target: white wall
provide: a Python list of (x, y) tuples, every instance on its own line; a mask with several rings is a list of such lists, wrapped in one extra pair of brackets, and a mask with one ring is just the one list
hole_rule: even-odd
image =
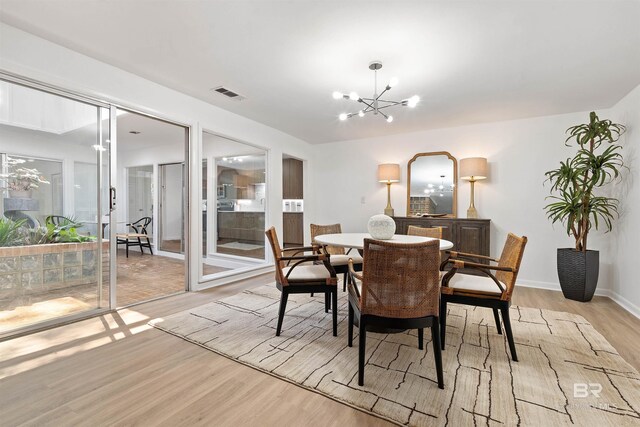
[(615, 195), (620, 201), (620, 216), (611, 235), (612, 242), (613, 270), (612, 298), (640, 317), (640, 286), (638, 286), (638, 262), (640, 258), (638, 254), (638, 240), (640, 236), (640, 85), (628, 95), (612, 108), (611, 119), (615, 122), (627, 125), (627, 131), (621, 140), (625, 162), (629, 169), (624, 171), (620, 184), (615, 186)]
[[(567, 148), (564, 144), (564, 133), (567, 127), (588, 121), (588, 112), (486, 124), (319, 145), (314, 156), (316, 190), (313, 196), (315, 205), (325, 207), (314, 212), (312, 220), (321, 223), (341, 222), (345, 231), (366, 231), (366, 222), (371, 215), (382, 212), (386, 204), (386, 188), (376, 180), (377, 163), (399, 163), (402, 167), (402, 182), (392, 185), (392, 204), (397, 215), (406, 215), (406, 176), (407, 162), (418, 152), (448, 151), (458, 159), (478, 156), (488, 158), (490, 171), (489, 178), (476, 184), (476, 205), (480, 217), (491, 219), (491, 254), (498, 256), (509, 231), (529, 238), (519, 279), (519, 283), (552, 288), (559, 288), (556, 270), (556, 247), (571, 247), (573, 243), (561, 226), (552, 227), (545, 214), (544, 209), (548, 188), (543, 187), (544, 173), (575, 152), (575, 148)], [(612, 257), (607, 237), (596, 231), (590, 241), (590, 248), (601, 250), (601, 271), (599, 290), (612, 288), (611, 261)], [(460, 180), (458, 184), (458, 217), (465, 217), (469, 201), (469, 183)], [(598, 111), (603, 119), (609, 115), (610, 111)]]

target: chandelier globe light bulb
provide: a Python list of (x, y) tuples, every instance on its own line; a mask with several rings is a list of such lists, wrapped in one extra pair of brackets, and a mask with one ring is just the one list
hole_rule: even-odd
[(419, 96), (415, 95), (413, 96), (407, 100), (407, 106), (411, 107), (409, 108), (413, 108), (416, 106), (420, 99)]

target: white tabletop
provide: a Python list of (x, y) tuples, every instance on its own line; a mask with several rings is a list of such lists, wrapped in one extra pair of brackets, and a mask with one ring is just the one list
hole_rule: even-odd
[[(315, 238), (315, 242), (326, 245), (349, 248), (363, 249), (364, 243), (364, 239), (372, 238), (369, 233), (341, 233), (337, 234), (330, 234), (320, 235)], [(400, 235), (396, 234), (390, 239), (385, 241), (396, 243), (421, 243), (436, 239), (427, 237), (407, 235)], [(447, 250), (453, 248), (453, 243), (447, 240), (440, 239), (440, 250)]]

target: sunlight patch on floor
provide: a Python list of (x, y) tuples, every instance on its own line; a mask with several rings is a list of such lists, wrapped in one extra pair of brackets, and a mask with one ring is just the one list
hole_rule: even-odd
[[(118, 341), (122, 339), (148, 330), (153, 328), (147, 324), (151, 318), (133, 309), (122, 309), (115, 312), (33, 334), (8, 340), (0, 343), (0, 353), (3, 357), (0, 361), (0, 379), (21, 373), (72, 355)], [(64, 333), (60, 333), (60, 328), (64, 328)]]

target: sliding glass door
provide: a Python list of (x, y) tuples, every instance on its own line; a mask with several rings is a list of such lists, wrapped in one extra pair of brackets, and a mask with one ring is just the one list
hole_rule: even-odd
[(110, 307), (110, 243), (103, 233), (110, 221), (110, 110), (108, 106), (64, 95), (48, 89), (21, 85), (18, 81), (0, 80), (0, 226), (0, 337), (88, 315)]

